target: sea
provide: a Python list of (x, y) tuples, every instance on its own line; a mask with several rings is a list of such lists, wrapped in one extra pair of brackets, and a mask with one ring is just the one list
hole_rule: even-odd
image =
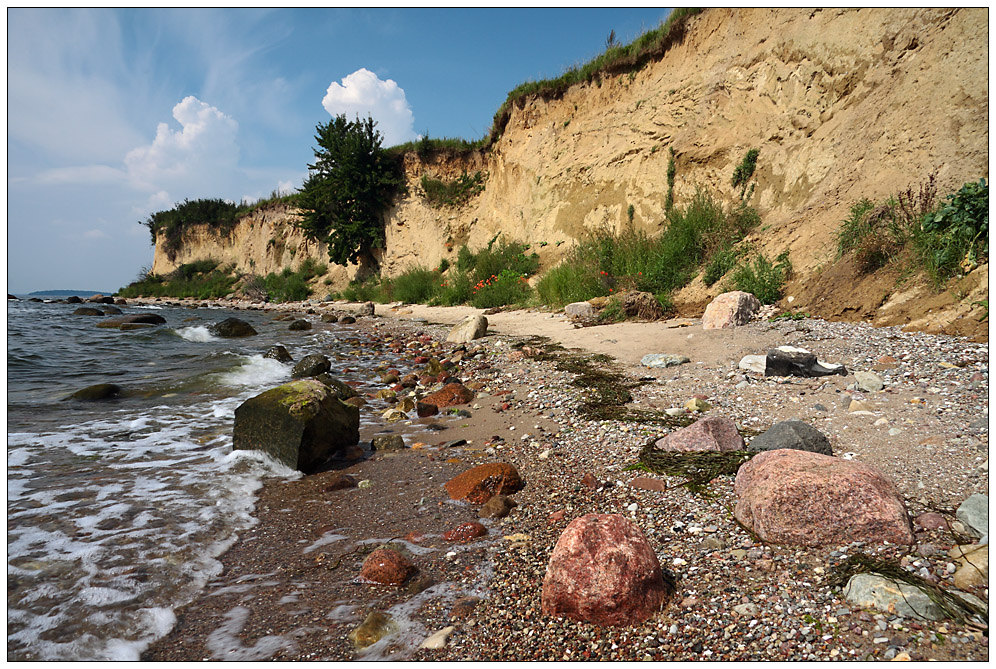
[[(262, 356), (274, 344), (285, 345), (295, 360), (320, 350), (332, 360), (332, 373), (365, 389), (365, 368), (385, 362), (386, 351), (370, 349), (370, 361), (365, 360), (364, 331), (349, 325), (292, 333), (271, 323), (274, 313), (209, 307), (196, 309), (163, 305), (121, 307), (126, 314), (146, 312), (163, 315), (168, 324), (134, 331), (97, 328), (100, 317), (71, 315), (81, 305), (8, 299), (7, 324), (7, 570), (8, 660), (79, 661), (138, 660), (143, 649), (173, 628), (176, 609), (194, 598), (208, 580), (222, 572), (218, 557), (253, 523), (255, 493), (267, 478), (292, 479), (300, 474), (257, 452), (232, 450), (233, 411), (246, 399), (290, 379), (291, 366)], [(209, 325), (233, 316), (250, 322), (261, 334), (241, 340), (213, 337)], [(66, 399), (75, 391), (99, 383), (115, 383), (125, 390), (121, 398), (91, 402)]]

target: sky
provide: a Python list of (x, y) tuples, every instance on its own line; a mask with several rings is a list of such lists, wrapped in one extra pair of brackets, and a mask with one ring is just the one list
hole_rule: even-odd
[(237, 202), (292, 191), (302, 184), (313, 156), (315, 128), (337, 114), (373, 116), (387, 147), (423, 136), (480, 139), (509, 91), (525, 81), (553, 77), (601, 53), (611, 29), (622, 44), (663, 22), (670, 10), (659, 8), (625, 9), (269, 9), (7, 9), (7, 293), (60, 289), (117, 291), (151, 266), (153, 250), (148, 229), (139, 223), (185, 199), (220, 198)]

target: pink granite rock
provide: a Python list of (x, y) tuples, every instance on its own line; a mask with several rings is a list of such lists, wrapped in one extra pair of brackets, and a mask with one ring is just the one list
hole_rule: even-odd
[(705, 417), (690, 425), (680, 429), (656, 441), (655, 448), (659, 450), (672, 452), (705, 451), (728, 451), (741, 450), (745, 448), (744, 442), (733, 421), (727, 418), (717, 417)]
[(727, 328), (747, 324), (761, 306), (759, 300), (752, 294), (741, 291), (733, 291), (718, 295), (705, 309), (702, 325), (704, 330)]
[(766, 542), (798, 546), (822, 546), (846, 544), (857, 541), (911, 545), (914, 541), (910, 520), (903, 499), (891, 480), (871, 466), (814, 453), (789, 449), (779, 449), (758, 454), (739, 469), (734, 488), (737, 498), (735, 518)]
[(652, 616), (674, 593), (673, 587), (665, 583), (657, 556), (639, 528), (620, 514), (591, 514), (573, 520), (562, 533), (552, 553), (542, 590), (542, 610), (545, 615), (560, 616), (604, 626), (624, 626), (640, 624)]

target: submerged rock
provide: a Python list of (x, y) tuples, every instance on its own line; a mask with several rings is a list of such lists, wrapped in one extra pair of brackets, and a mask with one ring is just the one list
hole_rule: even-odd
[(375, 611), (370, 613), (361, 625), (348, 634), (348, 638), (353, 642), (356, 649), (361, 650), (373, 645), (382, 639), (395, 633), (400, 629), (397, 623), (385, 613), (379, 611)]
[(308, 473), (313, 472), (335, 454), (359, 442), (359, 410), (340, 401), (330, 388), (311, 378), (288, 383), (250, 398), (236, 409), (233, 436), (233, 450), (260, 450), (289, 467)]
[(298, 319), (291, 323), (288, 329), (291, 331), (308, 331), (312, 329), (312, 325), (309, 321), (302, 319)]
[(105, 315), (103, 311), (99, 309), (91, 307), (80, 307), (73, 311), (71, 315), (96, 316), (101, 316)]
[(143, 325), (152, 325), (165, 324), (167, 319), (157, 314), (142, 313), (106, 319), (97, 323), (97, 327), (105, 328), (124, 329), (129, 329), (124, 326)]
[(623, 626), (638, 625), (654, 615), (673, 594), (674, 590), (665, 583), (658, 558), (641, 530), (623, 516), (615, 514), (591, 514), (573, 520), (559, 538), (551, 556), (542, 588), (542, 611), (545, 615), (565, 617), (602, 626)]
[(116, 398), (120, 396), (123, 390), (119, 385), (107, 383), (103, 383), (86, 387), (75, 392), (65, 399), (88, 401), (96, 401)]

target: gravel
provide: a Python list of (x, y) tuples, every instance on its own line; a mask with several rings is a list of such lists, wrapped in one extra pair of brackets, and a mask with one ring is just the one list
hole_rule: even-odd
[[(263, 487), (257, 526), (224, 557), (225, 573), (179, 615), (178, 626), (146, 654), (145, 659), (196, 660), (211, 657), (206, 644), (235, 605), (249, 607), (253, 613), (238, 634), (242, 647), (257, 647), (269, 635), (294, 640), (257, 659), (362, 659), (345, 638), (370, 610), (399, 610), (411, 641), (394, 640), (392, 659), (473, 660), (879, 660), (906, 654), (914, 660), (988, 660), (988, 633), (979, 625), (919, 622), (855, 609), (829, 586), (833, 568), (858, 551), (895, 560), (910, 571), (949, 586), (953, 576), (946, 552), (959, 538), (938, 530), (917, 533), (918, 545), (932, 544), (937, 550), (924, 556), (905, 547), (855, 544), (806, 549), (758, 544), (733, 519), (733, 476), (710, 483), (708, 496), (693, 495), (676, 478), (662, 477), (668, 489), (660, 493), (628, 486), (635, 473), (627, 470), (645, 443), (670, 431), (658, 424), (586, 420), (577, 409), (589, 392), (571, 385), (574, 375), (516, 351), (514, 337), (493, 335), (474, 342), (485, 354), (461, 362), (461, 379), (483, 383), (466, 418), (451, 417), (438, 443), (467, 438), (466, 445), (378, 454), (342, 471), (372, 482), (368, 489), (321, 495), (321, 476)], [(972, 493), (988, 491), (988, 394), (988, 346), (956, 338), (810, 319), (743, 326), (743, 336), (776, 329), (787, 344), (809, 349), (827, 362), (843, 363), (849, 371), (875, 371), (885, 388), (875, 393), (853, 390), (854, 377), (766, 378), (740, 372), (734, 359), (662, 369), (622, 369), (630, 381), (654, 378), (633, 389), (633, 407), (662, 412), (702, 395), (713, 408), (706, 414), (732, 418), (750, 437), (779, 421), (798, 418), (827, 434), (836, 455), (872, 464), (894, 479), (913, 517), (929, 509), (954, 520), (954, 509)], [(643, 625), (609, 629), (546, 616), (540, 613), (541, 584), (555, 540), (574, 517), (593, 512), (623, 514), (641, 528), (679, 588), (673, 601)], [(413, 598), (403, 590), (357, 585), (344, 560), (341, 570), (292, 569), (316, 557), (300, 553), (323, 524), (344, 535), (343, 550), (371, 537), (384, 539), (413, 530), (433, 535), (415, 561), (438, 585)], [(478, 519), (474, 508), (449, 502), (441, 491), (444, 481), (475, 463), (505, 461), (517, 467), (527, 487), (514, 496), (517, 505), (505, 519), (487, 521), (489, 537), (471, 546), (445, 546), (437, 535), (461, 522)], [(411, 339), (427, 334), (441, 343), (449, 328), (377, 319), (377, 333)], [(221, 596), (212, 594), (243, 576), (273, 572), (274, 586)], [(482, 599), (464, 618), (450, 619), (453, 601), (471, 594)], [(450, 625), (456, 626), (441, 649), (418, 649), (427, 636)], [(296, 590), (307, 593), (307, 615), (276, 603)], [(848, 413), (841, 400), (846, 396), (872, 404), (872, 415)], [(594, 491), (580, 482), (588, 472), (600, 482)], [(355, 607), (339, 620), (329, 614), (343, 606)], [(988, 601), (988, 589), (973, 593)], [(877, 362), (888, 354), (896, 363)]]

